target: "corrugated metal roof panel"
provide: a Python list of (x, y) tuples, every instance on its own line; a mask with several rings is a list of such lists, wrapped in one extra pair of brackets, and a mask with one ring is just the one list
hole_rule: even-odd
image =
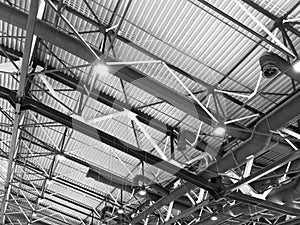
[(265, 9), (278, 17), (280, 17), (282, 16), (290, 10), (297, 2), (297, 0), (281, 0), (277, 1), (273, 0), (265, 1), (254, 0), (255, 3), (259, 5)]
[[(132, 61), (151, 60), (152, 57), (136, 49), (136, 45), (172, 64), (192, 75), (212, 85), (220, 83), (220, 89), (233, 91), (250, 92), (254, 90), (260, 69), (258, 63), (259, 55), (270, 47), (263, 43), (239, 65), (235, 66), (259, 40), (251, 34), (240, 28), (197, 1), (161, 1), (157, 0), (149, 1), (133, 1), (118, 34), (131, 40), (133, 44), (115, 40), (114, 47), (117, 58), (122, 61)], [(135, 175), (140, 173), (139, 160), (103, 144), (100, 139), (96, 140), (74, 131), (70, 137), (65, 153), (83, 160), (92, 165), (102, 167), (115, 174), (131, 179)], [(169, 125), (175, 126), (197, 132), (199, 121), (172, 106), (126, 82), (124, 88), (130, 106), (139, 107), (143, 106), (142, 111)], [(258, 95), (249, 100), (241, 97), (235, 97), (241, 102), (261, 111), (266, 112), (293, 91), (290, 79), (283, 75), (271, 80), (263, 78)], [(55, 163), (54, 175), (57, 180), (61, 177), (76, 185), (104, 194), (110, 192), (119, 200), (120, 192), (112, 187), (86, 178), (87, 167), (69, 160)], [(125, 142), (137, 146), (130, 119), (123, 117), (99, 122), (96, 127), (116, 137)], [(140, 64), (131, 67), (178, 92), (187, 95), (184, 89), (161, 64)], [(59, 145), (65, 128), (56, 124), (50, 126), (25, 127), (27, 131), (54, 148)], [(97, 78), (94, 88), (125, 103), (126, 99), (119, 78), (110, 74)], [(233, 2), (218, 1), (207, 1), (264, 36), (264, 32)], [(51, 51), (57, 56), (50, 54), (49, 65), (55, 68), (85, 64), (83, 60), (52, 45)], [(101, 206), (99, 199), (79, 193), (56, 182), (46, 190), (54, 191), (79, 201), (85, 202), (94, 207)], [(89, 3), (103, 24), (108, 24), (118, 1), (91, 1)], [(248, 110), (220, 95), (221, 106), (229, 120), (254, 114)], [(113, 113), (116, 111), (89, 98), (82, 114), (85, 120)], [(28, 163), (34, 164), (39, 168), (49, 169), (53, 159), (53, 153), (33, 144), (29, 148), (34, 154), (49, 153), (46, 157), (28, 158)], [(255, 1), (260, 5), (279, 16), (287, 12), (297, 1), (271, 1)], [(162, 150), (166, 150), (165, 154), (170, 157), (170, 147), (169, 138), (165, 139), (165, 134), (143, 125)], [(97, 27), (64, 10), (64, 14), (78, 31), (96, 30)], [(57, 91), (61, 101), (72, 109), (76, 109), (80, 93), (69, 91)], [(44, 92), (40, 92), (36, 85), (32, 85), (32, 93), (44, 103), (58, 110), (63, 111), (59, 103)], [(87, 84), (91, 84), (91, 68), (87, 67), (66, 72), (70, 77), (76, 77)], [(19, 51), (24, 51), (24, 38), (1, 38), (0, 43)], [(171, 178), (173, 176), (147, 164), (145, 174), (160, 181)], [(95, 19), (85, 3), (79, 0), (69, 1), (63, 2), (89, 17)], [(174, 72), (192, 92), (204, 91), (205, 86)], [(10, 35), (25, 36), (24, 31), (1, 21), (2, 35)], [(137, 128), (139, 143), (141, 149), (158, 155), (143, 133)], [(96, 32), (82, 35), (92, 46), (99, 47), (104, 35)], [(18, 84), (8, 74), (1, 75), (0, 85), (17, 90)], [(270, 152), (257, 160), (259, 164), (267, 165), (272, 161), (279, 159), (283, 156)], [(200, 153), (193, 149), (184, 153), (176, 151), (175, 155), (177, 160), (184, 161)], [(247, 6), (250, 12), (269, 28), (273, 23), (266, 16)], [(202, 134), (203, 139), (218, 150), (224, 140)], [(128, 1), (122, 1), (112, 25), (118, 24)], [(15, 169), (18, 176), (24, 170), (28, 171), (27, 179), (43, 178), (39, 175), (30, 174), (30, 171), (19, 166)], [(22, 8), (28, 11), (30, 1), (10, 0)], [(45, 17), (49, 24), (53, 24), (55, 16), (53, 11), (47, 10)], [(39, 55), (43, 62), (47, 62), (47, 49), (40, 46)], [(46, 204), (68, 213), (73, 211), (49, 201)], [(25, 124), (35, 123), (35, 119), (28, 111), (25, 115)], [(288, 32), (297, 50), (300, 48), (299, 38)], [(47, 78), (54, 89), (65, 89), (65, 86)], [(71, 30), (61, 20), (57, 26), (66, 32)], [(207, 125), (203, 125), (202, 131), (209, 134), (213, 128)], [(25, 145), (21, 143), (19, 151), (23, 154), (29, 151)], [(37, 115), (39, 123), (54, 122)], [(240, 124), (247, 125), (256, 119), (241, 120)], [(6, 108), (10, 107), (6, 101), (0, 100), (1, 107)], [(196, 95), (200, 99), (205, 99), (207, 91)], [(212, 101), (208, 108), (218, 111), (215, 105)], [(10, 122), (1, 114), (1, 123)], [(33, 181), (37, 185), (42, 185), (43, 180)], [(128, 192), (124, 197), (127, 202), (131, 196)], [(33, 81), (42, 86), (42, 82), (37, 78)], [(8, 153), (9, 145), (2, 148)], [(11, 136), (3, 133), (3, 139)], [(30, 138), (30, 134), (24, 134), (25, 138)], [(8, 61), (0, 57), (1, 62)], [(67, 207), (73, 205), (66, 202)], [(283, 39), (279, 33), (279, 40)], [(81, 218), (86, 217), (80, 213)], [(8, 113), (13, 117), (13, 112)]]

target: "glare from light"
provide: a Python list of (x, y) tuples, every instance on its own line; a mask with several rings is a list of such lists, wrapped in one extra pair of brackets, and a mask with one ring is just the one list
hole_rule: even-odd
[(138, 194), (141, 196), (145, 196), (147, 193), (145, 189), (144, 188), (140, 190), (139, 190)]
[(107, 74), (108, 72), (108, 68), (105, 64), (101, 63), (97, 63), (94, 67), (96, 73), (102, 75)]
[(53, 184), (53, 180), (51, 179), (47, 179), (46, 181), (46, 185), (52, 185)]
[(214, 135), (220, 137), (224, 137), (226, 132), (226, 129), (224, 125), (223, 126), (219, 125), (215, 127), (212, 133)]
[(212, 221), (214, 221), (218, 220), (218, 217), (215, 215), (214, 214), (211, 218)]
[(118, 214), (124, 214), (124, 210), (121, 208), (120, 207), (117, 211)]
[(65, 156), (61, 154), (58, 154), (57, 153), (56, 158), (58, 161), (62, 161), (66, 159), (66, 157)]
[(300, 73), (300, 60), (299, 60), (295, 62), (294, 61), (293, 67), (294, 71), (298, 73)]

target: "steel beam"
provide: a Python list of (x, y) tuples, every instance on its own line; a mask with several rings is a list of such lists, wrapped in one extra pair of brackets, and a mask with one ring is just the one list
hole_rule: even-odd
[(208, 7), (211, 9), (237, 25), (250, 33), (266, 43), (270, 45), (279, 51), (285, 54), (286, 55), (290, 56), (293, 58), (294, 56), (290, 53), (280, 47), (262, 35), (256, 32), (241, 22), (240, 22), (226, 13), (214, 6), (208, 2), (204, 0), (199, 0), (197, 1)]
[[(222, 159), (213, 163), (205, 170), (199, 173), (198, 176), (204, 178), (208, 180), (213, 177), (217, 177), (219, 172), (224, 172), (238, 165), (236, 163), (242, 164), (246, 157), (250, 155), (255, 155), (256, 157), (258, 153), (263, 151), (267, 151), (267, 146), (272, 146), (271, 135), (265, 136), (260, 133), (254, 133), (252, 138), (242, 144), (232, 152), (228, 152)], [(297, 108), (300, 101), (300, 93), (298, 92), (297, 94), (290, 98), (282, 104), (275, 110), (269, 113), (257, 124), (256, 128), (264, 128), (263, 133), (271, 131), (268, 130), (277, 130), (284, 126), (289, 121), (297, 117), (299, 113), (299, 108)], [(176, 194), (169, 193), (171, 194), (163, 197), (159, 202), (158, 206), (162, 205), (162, 201), (165, 205), (180, 197)], [(182, 185), (182, 186), (178, 188), (181, 193), (186, 193), (192, 189), (186, 185)], [(155, 204), (154, 206), (150, 206), (148, 210), (143, 212), (151, 213)], [(290, 147), (286, 149), (290, 152), (294, 152), (294, 150)], [(246, 179), (250, 179), (253, 177), (250, 176)], [(262, 147), (262, 143), (267, 144)], [(265, 143), (269, 139), (270, 142)]]
[(135, 217), (133, 218), (132, 223), (133, 225), (138, 224), (141, 220), (146, 219), (148, 215), (150, 215), (156, 211), (157, 210), (175, 200), (173, 197), (173, 196), (177, 196), (177, 198), (178, 198), (188, 192), (188, 190), (190, 190), (195, 188), (197, 187), (193, 184), (191, 183), (187, 183), (185, 184), (181, 184), (183, 185), (178, 188), (177, 188), (173, 191), (172, 191), (170, 195), (167, 195), (160, 199), (150, 206), (141, 212)]
[[(104, 200), (109, 201), (110, 204), (114, 206), (118, 206), (118, 204), (111, 199), (106, 199), (106, 197), (100, 193), (95, 192), (87, 188), (83, 187), (81, 187), (77, 184), (65, 179), (58, 177), (54, 180), (60, 185), (69, 188), (73, 190), (81, 193), (84, 195), (90, 196), (92, 198), (99, 200)], [(20, 161), (18, 159), (16, 163), (20, 166), (21, 166), (25, 167), (35, 172), (41, 176), (44, 176), (43, 171), (39, 168), (34, 165), (26, 164), (25, 163)], [(45, 190), (46, 193), (50, 195), (53, 194), (49, 191)], [(33, 185), (29, 183), (25, 185), (29, 186), (33, 187)], [(65, 199), (61, 196), (62, 199), (66, 201), (66, 199)], [(127, 207), (130, 208), (132, 207)]]
[[(214, 197), (219, 197), (217, 189), (215, 185), (207, 181), (184, 169), (182, 169), (174, 165), (136, 147), (104, 132), (76, 119), (62, 113), (54, 109), (32, 99), (28, 97), (24, 97), (22, 108), (22, 110), (31, 110), (39, 114), (64, 125), (65, 126), (73, 129), (97, 140), (101, 141), (101, 142), (117, 149), (147, 163), (152, 165), (184, 180), (188, 181), (195, 185), (205, 189), (209, 191)], [(8, 97), (9, 99), (12, 98), (16, 99), (16, 93), (4, 87), (0, 87), (0, 95)]]
[(20, 121), (22, 117), (21, 108), (21, 102), (24, 95), (25, 88), (29, 63), (31, 55), (31, 51), (36, 19), (39, 7), (39, 0), (35, 1), (32, 1), (30, 5), (30, 10), (28, 16), (24, 22), (27, 21), (26, 26), (26, 35), (25, 46), (22, 65), (21, 70), (19, 85), (16, 95), (16, 102), (14, 123), (13, 128), (9, 154), (8, 167), (4, 188), (4, 192), (3, 199), (1, 207), (0, 222), (3, 223), (5, 222), (5, 213), (7, 206), (7, 202), (9, 198), (11, 189), (10, 186), (10, 182), (13, 176), (14, 172), (14, 165), (15, 167), (14, 159), (16, 155), (17, 151), (17, 142), (20, 134), (19, 125)]
[[(279, 18), (267, 10), (260, 6), (256, 3), (254, 1), (248, 0), (241, 0), (244, 2), (248, 5), (250, 6), (264, 15), (271, 19), (276, 23), (279, 23), (283, 21), (281, 20), (285, 18)], [(288, 24), (284, 24), (284, 26), (285, 28), (299, 37), (300, 37), (300, 32), (295, 28)], [(286, 14), (285, 16), (287, 16)]]
[(296, 218), (292, 218), (294, 219), (287, 220), (283, 222), (277, 223), (277, 225), (299, 225), (300, 223), (300, 218), (298, 217)]
[[(163, 133), (170, 135), (170, 133), (172, 129), (173, 128), (169, 126), (150, 116), (135, 108), (131, 107), (129, 109), (128, 105), (102, 92), (95, 89), (92, 89), (90, 93), (90, 97), (114, 109), (118, 111), (122, 111), (124, 108), (129, 110), (133, 112), (138, 115), (137, 119), (143, 123), (156, 129)], [(75, 91), (77, 91), (84, 94), (84, 93), (87, 94), (83, 83), (81, 83), (78, 79), (70, 77), (64, 73), (60, 72), (52, 72), (50, 73), (45, 73), (46, 76), (71, 88)], [(39, 66), (43, 67), (46, 65), (42, 62), (38, 62)]]
[[(68, 187), (81, 192), (85, 194), (91, 195), (96, 199), (104, 200), (105, 198), (104, 196), (98, 193), (93, 193), (89, 190), (81, 188), (75, 184), (66, 180), (58, 177), (56, 181), (60, 184)], [(56, 149), (52, 148), (52, 147), (37, 143), (35, 140), (30, 140), (24, 137), (19, 138), (23, 141), (29, 142), (33, 145), (41, 148), (51, 152), (52, 153), (57, 154), (58, 152)], [(66, 159), (85, 167), (90, 168), (91, 168), (91, 165), (85, 161), (79, 158), (77, 158), (71, 155), (63, 155)], [(45, 176), (43, 175), (43, 171), (37, 168), (28, 167), (26, 168), (33, 169), (39, 172), (41, 176)], [(16, 163), (21, 166), (25, 166), (26, 167), (27, 166), (20, 161), (18, 160), (17, 159)], [(3, 132), (7, 134), (11, 134), (11, 133), (5, 130), (0, 129), (0, 132)], [(93, 169), (97, 171), (98, 169), (97, 167), (93, 165)], [(115, 205), (115, 202), (110, 202), (110, 204)], [(158, 194), (157, 196), (156, 194), (157, 198), (159, 198)], [(4, 156), (4, 158), (8, 158), (6, 157)], [(0, 157), (2, 157), (1, 154)], [(101, 170), (100, 168), (99, 171)]]
[(228, 196), (230, 199), (245, 203), (253, 205), (256, 205), (269, 210), (281, 213), (286, 215), (299, 216), (300, 216), (300, 210), (295, 208), (289, 207), (271, 202), (264, 200), (256, 198), (246, 195), (242, 194), (238, 192), (233, 192)]
[[(173, 70), (186, 77), (197, 82), (199, 81), (199, 83), (205, 87), (209, 86), (210, 87), (212, 86), (200, 80), (197, 80), (192, 76), (183, 70), (176, 66), (167, 62), (161, 58), (141, 47), (134, 43), (130, 40), (126, 38), (119, 35), (115, 37), (120, 41), (131, 46), (137, 50), (154, 59), (162, 62), (166, 63), (167, 66)], [(64, 5), (64, 9), (70, 13), (77, 16), (82, 19), (91, 24), (95, 26), (99, 26), (100, 27), (99, 32), (102, 33), (106, 36), (105, 30), (110, 29), (107, 27), (99, 21), (95, 21), (92, 19), (84, 15), (70, 7), (71, 6)], [(258, 113), (258, 111), (252, 107), (248, 105), (245, 105), (240, 101), (234, 98), (229, 95), (224, 94), (223, 96), (228, 99), (241, 106), (243, 105), (246, 109), (255, 113)], [(58, 4), (58, 0), (52, 0), (57, 4)], [(255, 47), (255, 48), (260, 45), (258, 43)], [(229, 76), (227, 74), (225, 77)], [(163, 102), (165, 101), (161, 101), (159, 102)], [(252, 52), (252, 50), (249, 51)]]
[[(188, 114), (210, 125), (215, 125), (215, 121), (212, 121), (209, 115), (194, 101), (163, 85), (154, 79), (131, 68), (126, 66), (111, 66), (109, 70), (113, 74), (126, 81), (133, 84), (137, 87), (161, 99)], [(93, 54), (90, 53), (80, 40), (74, 38), (42, 21), (37, 21), (36, 25), (35, 34), (39, 37), (91, 63), (93, 63), (96, 59)], [(0, 19), (17, 26), (25, 29), (24, 21), (28, 17), (26, 13), (21, 12), (2, 3), (0, 3)], [(249, 133), (244, 132), (237, 130), (235, 125), (228, 125), (227, 128), (228, 134), (243, 140), (249, 138)], [(219, 121), (223, 121), (225, 119), (219, 115), (214, 115)], [(107, 57), (107, 62), (116, 62), (113, 58)], [(99, 56), (102, 53), (95, 49), (94, 50)]]
[[(56, 217), (50, 216), (45, 212), (40, 212), (38, 213), (48, 218), (49, 220), (50, 218), (53, 225), (53, 220), (57, 223), (55, 224), (67, 225), (71, 225), (71, 223), (67, 222)], [(78, 220), (74, 215), (71, 215), (60, 211), (52, 207), (50, 210), (56, 212), (54, 213), (58, 213), (62, 215), (68, 216), (68, 217), (73, 219)], [(16, 200), (15, 203), (16, 205), (19, 204), (19, 206), (23, 208), (23, 209), (27, 211), (31, 211), (31, 208), (24, 205), (20, 205)], [(19, 196), (19, 198), (23, 198), (24, 197), (19, 195), (21, 194), (11, 193), (14, 195)], [(22, 219), (26, 218), (23, 215), (23, 218), (21, 216), (20, 219)], [(35, 203), (32, 201), (31, 199), (31, 203)], [(26, 224), (31, 224), (27, 222), (26, 222)], [(36, 224), (35, 222), (34, 224)], [(39, 224), (38, 222), (37, 224)]]
[(195, 211), (199, 210), (204, 207), (208, 205), (210, 201), (209, 200), (205, 200), (201, 202), (193, 207), (190, 208), (183, 211), (178, 215), (174, 217), (168, 221), (163, 224), (165, 225), (169, 225), (174, 224), (179, 220), (186, 217), (191, 216)]
[(250, 183), (272, 172), (278, 169), (286, 164), (295, 160), (299, 158), (300, 156), (300, 151), (296, 151), (286, 156), (272, 164), (256, 172), (239, 182), (238, 182), (230, 187), (226, 190), (226, 193), (230, 193), (235, 191), (242, 187), (242, 186)]

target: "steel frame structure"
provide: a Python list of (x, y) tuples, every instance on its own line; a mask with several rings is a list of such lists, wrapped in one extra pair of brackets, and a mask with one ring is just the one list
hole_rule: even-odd
[[(1, 211), (1, 220), (3, 224), (5, 223), (6, 209), (9, 204), (22, 210), (27, 207), (22, 205), (15, 197), (22, 198), (26, 200), (30, 207), (28, 210), (33, 212), (38, 209), (38, 203), (27, 198), (24, 194), (11, 193), (10, 186), (13, 173), (14, 163), (21, 165), (23, 162), (17, 160), (15, 151), (18, 141), (27, 140), (23, 136), (18, 134), (20, 131), (20, 120), (24, 111), (30, 111), (35, 112), (69, 128), (77, 130), (90, 136), (98, 139), (99, 137), (103, 142), (120, 150), (130, 154), (139, 159), (169, 172), (182, 179), (190, 182), (194, 185), (208, 190), (216, 199), (224, 195), (214, 183), (208, 183), (191, 173), (179, 168), (152, 155), (127, 144), (125, 145), (114, 137), (98, 130), (96, 134), (88, 131), (92, 128), (86, 124), (34, 100), (26, 95), (25, 89), (26, 81), (28, 74), (28, 65), (30, 61), (33, 35), (35, 34), (34, 28), (36, 24), (36, 15), (38, 8), (38, 0), (36, 4), (32, 3), (28, 18), (25, 48), (23, 55), (23, 62), (21, 72), (21, 78), (18, 91), (16, 92), (0, 87), (0, 97), (7, 100), (15, 110), (15, 115), (9, 155), (2, 156), (9, 159), (9, 168), (13, 169), (8, 171)], [(292, 212), (296, 217), (300, 215), (300, 211), (248, 197), (232, 194), (230, 189), (227, 193), (231, 199), (252, 204), (262, 204), (266, 209), (270, 209), (283, 213)], [(77, 91), (86, 92), (84, 86), (75, 79), (68, 77), (64, 74), (59, 72), (47, 72), (46, 70), (45, 75)], [(129, 106), (101, 93), (93, 92), (92, 88), (88, 96), (108, 105), (120, 110)], [(130, 110), (137, 114), (138, 120), (159, 130), (165, 130), (166, 126), (161, 122), (150, 117), (137, 109), (131, 108)], [(249, 0), (245, 2), (275, 21), (282, 30), (287, 29), (299, 36), (299, 32), (289, 25), (282, 23), (284, 18), (277, 18)], [(252, 179), (258, 179), (258, 178), (282, 165), (283, 164), (277, 163), (267, 168), (265, 168), (246, 180), (238, 183), (233, 188), (237, 188), (238, 185), (244, 185)], [(126, 68), (115, 72), (124, 80), (131, 81), (136, 78), (128, 75), (134, 73), (138, 78), (140, 75)], [(96, 215), (95, 220), (101, 220), (93, 208), (75, 202), (70, 199), (65, 198), (66, 201), (91, 211), (91, 214), (85, 213), (86, 216)], [(191, 213), (192, 210), (198, 210), (210, 202), (205, 201), (200, 203), (193, 209), (189, 209), (181, 215), (170, 220), (169, 223), (173, 222)], [(24, 165), (24, 168), (38, 172), (43, 179), (49, 178), (49, 174), (41, 168), (35, 167), (32, 165)], [(10, 60), (15, 60), (23, 54), (9, 49), (3, 46), (4, 52), (9, 54)], [(61, 151), (58, 147), (57, 149), (30, 141), (31, 145), (33, 143), (52, 152), (48, 156), (55, 155)], [(82, 219), (68, 214), (62, 215), (62, 220), (43, 214), (46, 216), (63, 223), (68, 224), (63, 216), (71, 217), (81, 223), (85, 223)], [(42, 192), (47, 192), (45, 185), (39, 187), (33, 186), (36, 193), (30, 193), (37, 197), (43, 196)], [(263, 37), (258, 37), (289, 56), (292, 55)], [(56, 181), (75, 189), (74, 184), (57, 177)], [(88, 166), (85, 162), (69, 155), (65, 155), (67, 159)], [(200, 118), (209, 123), (211, 122), (202, 110), (196, 107), (198, 112), (200, 111)], [(281, 160), (286, 163), (298, 157), (298, 153), (296, 153)], [(200, 1), (234, 22), (234, 20), (210, 5), (204, 1)], [(97, 22), (100, 32), (106, 33), (108, 28), (102, 25)], [(167, 135), (174, 135), (175, 128), (167, 126)], [(95, 59), (87, 54), (74, 52), (91, 61)], [(165, 63), (171, 68), (188, 76), (185, 72), (168, 63)], [(27, 218), (26, 213), (22, 212), (28, 222), (32, 223), (36, 222), (33, 217)], [(114, 37), (128, 43), (128, 41), (115, 33)], [(71, 11), (79, 16), (84, 16), (67, 7), (63, 9)], [(37, 33), (43, 39), (48, 40), (43, 34)], [(180, 108), (189, 107), (179, 105), (174, 101), (176, 106)], [(42, 62), (37, 62), (39, 66), (46, 67)], [(287, 36), (286, 39), (292, 48), (292, 44)], [(23, 14), (19, 13), (20, 19), (25, 18)], [(57, 35), (63, 35), (56, 31), (51, 28)], [(141, 51), (146, 52), (137, 46), (133, 45)], [(24, 184), (31, 186), (31, 184), (25, 182)], [(35, 157), (46, 156), (41, 154)], [(82, 187), (77, 188), (84, 192)], [(152, 58), (160, 60), (157, 56)], [(165, 101), (172, 101), (171, 99), (165, 99)], [(192, 110), (187, 113), (194, 114)], [(63, 141), (67, 136), (65, 132)], [(247, 28), (250, 33), (255, 33)], [(28, 190), (20, 190), (24, 193)], [(115, 204), (111, 198), (111, 204)], [(52, 198), (46, 200), (54, 201)], [(7, 6), (0, 6), (7, 9)], [(89, 20), (93, 23), (96, 21)], [(87, 191), (90, 195), (92, 192)], [(246, 139), (245, 136), (241, 139)], [(48, 191), (48, 194), (53, 194)], [(297, 52), (293, 50), (294, 54)], [(241, 27), (245, 28), (238, 23)]]

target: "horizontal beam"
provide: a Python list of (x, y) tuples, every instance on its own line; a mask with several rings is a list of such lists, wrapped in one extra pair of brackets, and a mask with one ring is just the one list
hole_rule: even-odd
[[(21, 110), (31, 110), (47, 118), (62, 124), (63, 125), (102, 142), (103, 143), (115, 148), (136, 158), (154, 166), (191, 183), (199, 187), (203, 188), (207, 190), (215, 197), (219, 197), (216, 185), (211, 183), (204, 179), (184, 169), (182, 169), (174, 165), (155, 156), (119, 139), (78, 120), (62, 113), (54, 109), (32, 99), (26, 96), (23, 100)], [(16, 97), (16, 93), (4, 87), (0, 87), (0, 97), (4, 96), (13, 101), (14, 102)]]
[[(171, 131), (173, 128), (148, 115), (137, 109), (133, 107), (129, 107), (124, 103), (115, 98), (93, 88), (90, 92), (90, 97), (118, 111), (122, 111), (125, 108), (137, 114), (137, 119), (141, 122), (158, 130), (159, 131), (168, 135), (170, 135)], [(46, 76), (71, 88), (81, 93), (86, 93), (86, 89), (84, 88), (84, 84), (79, 81), (78, 79), (71, 77), (66, 74), (62, 72), (53, 72), (49, 73), (45, 73)], [(36, 64), (44, 68), (45, 65), (46, 64), (40, 61)], [(47, 70), (54, 69), (48, 67)], [(88, 89), (90, 87), (85, 87)]]
[[(216, 124), (204, 110), (194, 101), (164, 85), (154, 79), (131, 68), (126, 66), (114, 66), (109, 68), (110, 72), (111, 73), (124, 80), (147, 92), (156, 97), (161, 99), (188, 114), (210, 125), (214, 125)], [(81, 58), (88, 62), (92, 63), (96, 60), (95, 58), (80, 41), (42, 21), (38, 20), (36, 24), (35, 34), (42, 39), (47, 41), (67, 51), (72, 54)], [(3, 3), (0, 3), (0, 19), (24, 29), (26, 28), (26, 23), (23, 22), (27, 20), (28, 15)], [(244, 140), (249, 138), (249, 133), (236, 130), (236, 125), (228, 125), (227, 128), (228, 134), (234, 137)], [(220, 121), (224, 121), (223, 117), (219, 115), (213, 115)], [(116, 62), (113, 58), (107, 57), (107, 62)], [(95, 49), (94, 50), (99, 56), (102, 53)]]
[(208, 2), (204, 0), (198, 0), (198, 2), (199, 2), (216, 12), (224, 17), (235, 24), (247, 31), (258, 38), (276, 49), (284, 54), (289, 56), (294, 57), (293, 55), (280, 47), (276, 44), (271, 41), (264, 36), (258, 33), (247, 26), (241, 22), (232, 17), (228, 14), (216, 7)]
[(238, 182), (230, 187), (226, 190), (226, 193), (231, 193), (239, 189), (243, 186), (252, 182), (272, 172), (280, 168), (286, 164), (300, 158), (300, 151), (294, 151), (294, 152), (284, 157), (272, 164), (260, 170), (259, 170), (246, 178), (239, 182)]
[[(244, 2), (248, 5), (250, 6), (259, 12), (271, 19), (276, 23), (282, 23), (282, 20), (285, 18), (280, 18), (276, 16), (256, 3), (254, 1), (250, 0), (241, 0)], [(284, 28), (285, 28), (299, 37), (300, 37), (300, 32), (295, 28), (289, 24), (283, 24)], [(296, 4), (298, 4), (297, 2)]]
[(300, 216), (300, 210), (295, 208), (289, 207), (275, 203), (260, 199), (256, 198), (246, 195), (242, 194), (238, 192), (232, 192), (228, 197), (228, 198), (241, 202), (253, 205), (256, 205), (272, 211), (275, 211), (286, 215), (299, 216)]
[[(142, 47), (136, 44), (127, 38), (120, 35), (116, 35), (116, 38), (120, 41), (124, 43), (129, 45), (135, 49), (156, 60), (163, 62), (165, 62), (168, 67), (182, 75), (188, 78), (197, 82), (198, 82), (205, 87), (210, 86), (208, 87), (213, 87), (209, 84), (199, 80), (195, 80), (195, 77), (194, 77), (178, 67), (170, 63), (169, 63), (156, 55)], [(64, 5), (64, 9), (70, 13), (80, 18), (94, 26), (99, 27), (99, 32), (105, 34), (105, 30), (109, 28), (108, 27), (101, 23), (100, 24), (96, 21), (67, 5)], [(248, 110), (254, 113), (257, 113), (262, 114), (258, 110), (248, 105), (244, 105), (244, 103), (226, 94), (223, 94), (224, 97), (232, 101), (240, 106), (242, 106), (242, 105)], [(52, 0), (56, 3), (54, 4), (59, 4), (59, 0)], [(257, 43), (256, 47), (260, 45), (258, 44)], [(225, 77), (229, 76), (227, 74)], [(272, 31), (273, 27), (271, 30)]]

